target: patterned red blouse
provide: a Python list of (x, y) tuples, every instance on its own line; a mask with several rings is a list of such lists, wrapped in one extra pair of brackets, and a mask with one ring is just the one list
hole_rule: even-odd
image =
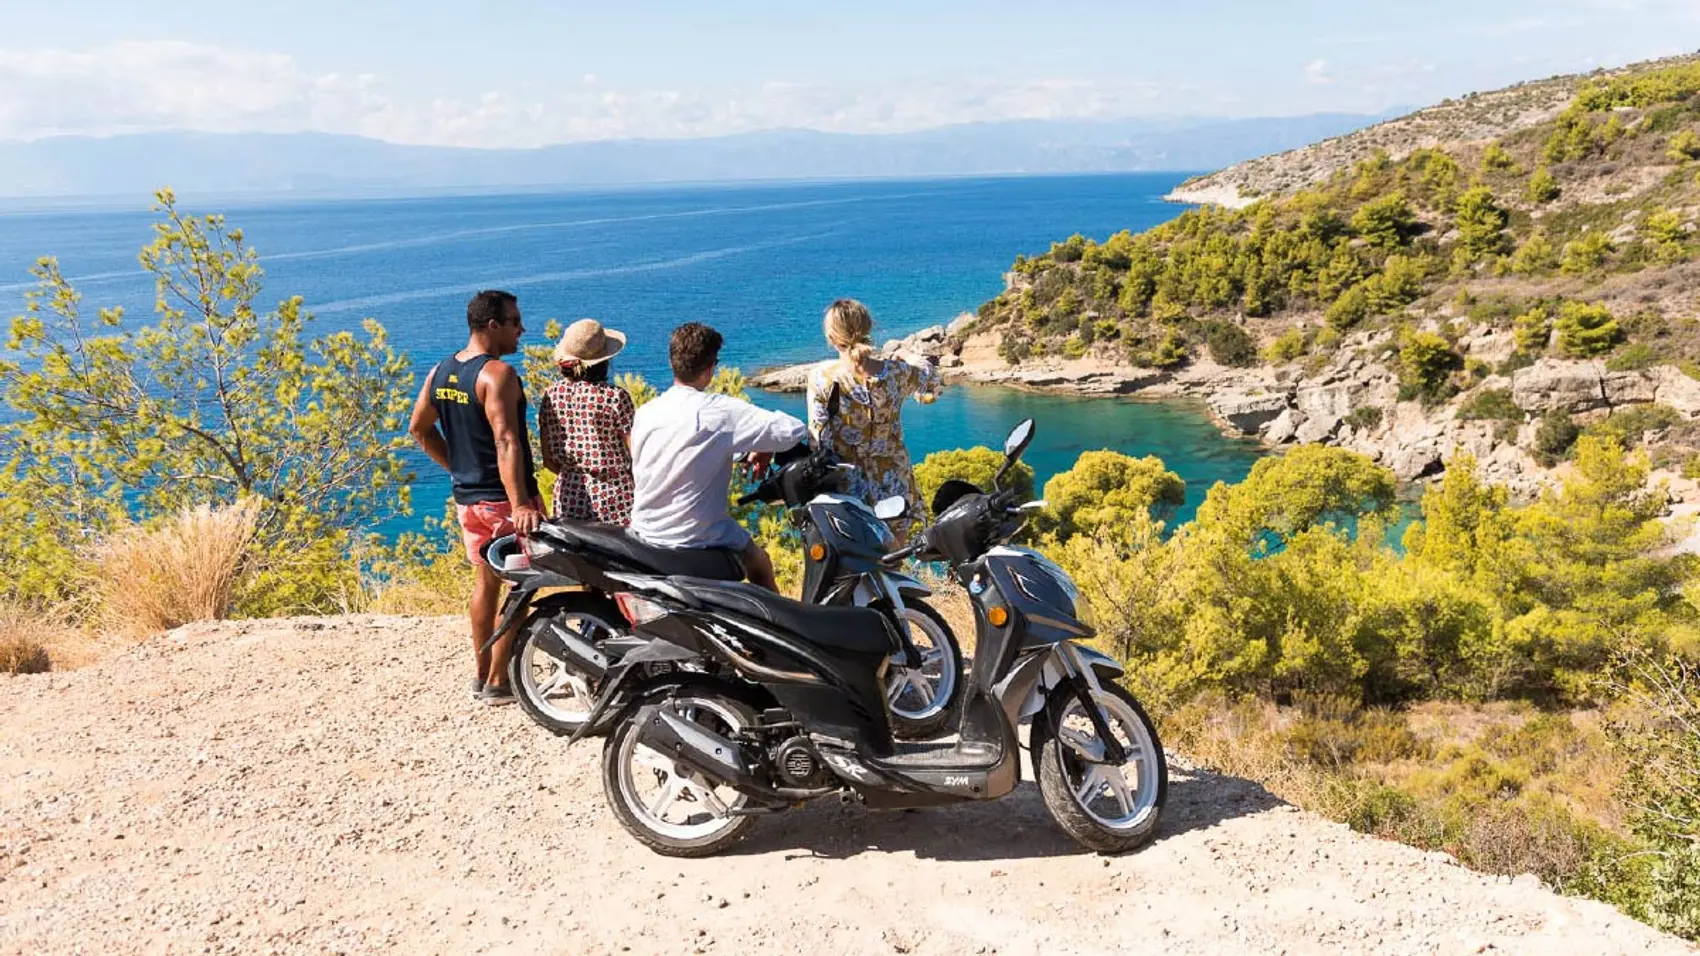
[(549, 386), (539, 404), (539, 437), (544, 465), (558, 475), (553, 490), (552, 515), (575, 520), (628, 524), (633, 504), (634, 490), (629, 439), (636, 407), (627, 392), (615, 384), (566, 379)]

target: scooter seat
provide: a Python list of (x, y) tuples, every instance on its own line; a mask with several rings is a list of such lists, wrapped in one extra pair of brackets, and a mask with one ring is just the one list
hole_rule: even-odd
[(721, 548), (677, 549), (655, 547), (642, 541), (621, 525), (563, 520), (551, 520), (544, 525), (545, 532), (561, 538), (568, 546), (605, 554), (632, 566), (636, 570), (659, 575), (681, 575), (717, 581), (741, 581), (746, 574), (740, 552)]
[(761, 620), (793, 634), (817, 646), (870, 655), (889, 655), (901, 645), (887, 615), (867, 608), (813, 605), (791, 599), (755, 585), (739, 583), (726, 583), (683, 577), (671, 577), (671, 582), (705, 605), (736, 614)]

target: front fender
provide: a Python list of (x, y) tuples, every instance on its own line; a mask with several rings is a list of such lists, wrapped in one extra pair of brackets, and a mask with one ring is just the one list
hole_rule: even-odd
[[(890, 594), (895, 594), (904, 599), (929, 597), (934, 593), (920, 581), (910, 576), (890, 571), (880, 571), (861, 575), (857, 578), (851, 598), (853, 605), (866, 607), (883, 597), (878, 590), (881, 586)], [(879, 579), (878, 583), (873, 579), (876, 572)], [(837, 594), (839, 589), (835, 587), (832, 593)], [(829, 598), (828, 603), (833, 603)]]
[(1121, 677), (1125, 672), (1125, 668), (1113, 658), (1096, 650), (1077, 643), (1073, 648), (1083, 663), (1091, 667), (1095, 674), (1102, 679), (1115, 680)]
[(889, 586), (895, 589), (901, 595), (906, 598), (915, 597), (924, 598), (932, 595), (933, 591), (916, 578), (895, 572), (884, 572)]

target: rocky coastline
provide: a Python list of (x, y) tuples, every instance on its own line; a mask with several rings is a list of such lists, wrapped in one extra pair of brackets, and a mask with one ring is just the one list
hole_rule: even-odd
[[(1296, 444), (1321, 443), (1358, 451), (1387, 467), (1404, 483), (1440, 477), (1448, 461), (1461, 452), (1472, 455), (1484, 480), (1506, 486), (1517, 500), (1533, 498), (1561, 470), (1541, 465), (1534, 452), (1538, 415), (1550, 410), (1566, 411), (1582, 424), (1608, 416), (1614, 409), (1658, 403), (1689, 419), (1700, 418), (1700, 382), (1668, 365), (1632, 371), (1609, 371), (1602, 362), (1546, 359), (1506, 375), (1488, 375), (1477, 388), (1506, 390), (1523, 414), (1523, 421), (1471, 420), (1459, 399), (1431, 405), (1401, 398), (1389, 332), (1348, 335), (1327, 365), (1305, 368), (1298, 365), (1233, 368), (1201, 360), (1175, 370), (1141, 368), (1094, 358), (1029, 360), (1012, 367), (998, 353), (1001, 333), (976, 331), (974, 315), (964, 313), (947, 326), (935, 326), (884, 344), (879, 353), (937, 361), (948, 383), (996, 386), (1086, 396), (1199, 401), (1225, 436), (1254, 439), (1274, 452)], [(1489, 332), (1458, 343), (1465, 355), (1494, 366), (1510, 355), (1514, 344), (1509, 332)], [(812, 363), (764, 371), (751, 379), (752, 385), (769, 391), (802, 392)], [(1700, 508), (1700, 486), (1672, 472), (1656, 472), (1675, 501)]]

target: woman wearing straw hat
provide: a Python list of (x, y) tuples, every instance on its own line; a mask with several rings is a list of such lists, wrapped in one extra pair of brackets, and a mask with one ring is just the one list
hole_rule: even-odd
[(539, 434), (544, 465), (557, 476), (553, 487), (552, 514), (557, 518), (627, 525), (635, 498), (629, 440), (635, 412), (634, 402), (623, 388), (610, 382), (610, 361), (626, 344), (626, 336), (592, 319), (581, 319), (568, 328), (552, 353), (563, 379), (547, 388), (539, 404)]

